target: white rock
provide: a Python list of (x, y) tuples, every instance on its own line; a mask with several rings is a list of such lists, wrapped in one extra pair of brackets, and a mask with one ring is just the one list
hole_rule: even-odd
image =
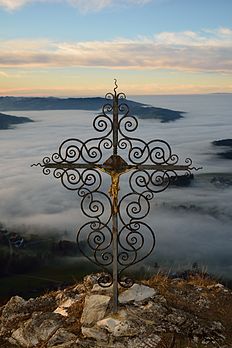
[(55, 311), (54, 309), (54, 313), (59, 314), (65, 317), (69, 316), (68, 315), (67, 309), (62, 307), (57, 307)]
[(124, 321), (124, 322), (114, 318), (110, 317), (97, 322), (97, 325), (100, 327), (105, 329), (114, 336), (117, 337), (122, 336), (130, 336), (130, 334), (128, 335), (128, 331), (129, 327), (126, 321)]
[(77, 300), (69, 298), (67, 299), (59, 305), (60, 306), (55, 309), (57, 310), (54, 310), (54, 313), (60, 314), (60, 315), (68, 317), (66, 316), (68, 316), (68, 312), (67, 310), (70, 306), (76, 302), (77, 302)]
[(130, 336), (135, 333), (133, 332), (132, 334), (132, 330), (130, 328), (129, 323), (126, 319), (127, 317), (127, 313), (125, 310), (121, 310), (116, 314), (108, 317), (97, 322), (97, 326), (101, 328), (106, 330), (114, 336), (116, 337), (123, 336)]
[(145, 300), (145, 299), (153, 297), (155, 294), (156, 293), (154, 289), (144, 285), (134, 284), (131, 288), (125, 291), (119, 295), (119, 303), (123, 304), (126, 303), (133, 301), (137, 302)]
[(83, 336), (88, 338), (92, 338), (98, 341), (108, 341), (108, 337), (106, 333), (102, 330), (98, 329), (100, 328), (93, 327), (91, 328), (83, 327), (81, 328)]
[(85, 301), (84, 307), (81, 319), (81, 323), (87, 326), (89, 326), (104, 318), (108, 305), (110, 301), (110, 297), (105, 295), (92, 295), (90, 296), (86, 296)]

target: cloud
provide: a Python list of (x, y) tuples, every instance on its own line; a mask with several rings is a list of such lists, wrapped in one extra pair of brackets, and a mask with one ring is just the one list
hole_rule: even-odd
[(220, 28), (216, 30), (206, 30), (199, 32), (186, 31), (184, 32), (164, 32), (157, 34), (152, 37), (140, 37), (133, 39), (120, 38), (109, 41), (62, 42), (58, 42), (46, 40), (18, 40), (0, 41), (0, 68), (13, 67), (40, 67), (44, 68), (51, 67), (101, 67), (111, 69), (168, 69), (182, 71), (196, 71), (232, 73), (232, 30), (229, 28)]
[(27, 4), (38, 2), (51, 3), (51, 2), (56, 3), (62, 2), (78, 8), (81, 12), (98, 11), (110, 6), (141, 5), (145, 5), (145, 4), (150, 2), (153, 0), (118, 0), (120, 1), (112, 0), (87, 0), (89, 1), (83, 0), (0, 0), (0, 6), (8, 10), (12, 11), (17, 9)]
[(33, 2), (29, 0), (0, 0), (0, 6), (6, 8), (8, 10), (14, 10), (30, 2)]
[(6, 73), (2, 71), (0, 71), (0, 78), (1, 76), (7, 78), (9, 75)]

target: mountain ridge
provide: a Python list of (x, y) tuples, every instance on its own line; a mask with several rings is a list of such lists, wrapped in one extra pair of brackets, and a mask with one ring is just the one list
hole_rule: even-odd
[[(7, 96), (5, 97), (0, 97), (0, 111), (18, 111), (51, 110), (85, 110), (96, 111), (102, 108), (106, 104), (111, 101), (104, 98), (98, 97), (68, 98), (48, 97), (15, 97)], [(131, 114), (144, 119), (158, 119), (162, 122), (168, 122), (177, 120), (183, 117), (182, 114), (185, 112), (178, 111), (162, 108), (157, 108), (150, 105), (145, 104), (130, 100), (126, 100), (122, 99), (122, 104), (127, 104), (130, 109)]]

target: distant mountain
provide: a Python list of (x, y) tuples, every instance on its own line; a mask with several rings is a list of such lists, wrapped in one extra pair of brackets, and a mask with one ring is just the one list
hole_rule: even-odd
[(8, 115), (1, 113), (0, 114), (0, 129), (8, 129), (17, 124), (20, 124), (29, 122), (33, 122), (34, 121), (27, 117), (20, 117)]
[[(88, 98), (67, 98), (45, 97), (0, 97), (0, 111), (11, 111), (18, 110), (16, 111), (49, 110), (97, 110), (101, 109), (103, 105), (107, 103), (107, 99), (98, 97)], [(158, 108), (148, 105), (129, 100), (125, 100), (125, 103), (129, 106), (131, 114), (139, 117), (140, 118), (155, 119), (159, 119), (164, 122), (174, 121), (182, 117), (183, 112), (179, 111), (169, 110), (171, 109)]]
[(232, 147), (232, 139), (220, 139), (222, 140), (218, 140), (211, 142), (214, 144), (212, 145), (219, 146), (225, 146)]
[(232, 139), (220, 139), (222, 140), (217, 140), (212, 142), (213, 145), (216, 146), (220, 146), (228, 148), (223, 152), (220, 152), (216, 154), (222, 158), (228, 159), (232, 159)]

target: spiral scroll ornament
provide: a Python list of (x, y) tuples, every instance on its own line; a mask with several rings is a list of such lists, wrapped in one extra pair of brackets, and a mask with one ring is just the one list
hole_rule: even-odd
[[(102, 108), (102, 112), (93, 119), (93, 128), (99, 135), (85, 141), (75, 138), (71, 138), (63, 141), (56, 152), (49, 157), (44, 157), (42, 162), (32, 165), (41, 167), (45, 175), (52, 174), (66, 189), (77, 192), (80, 202), (81, 210), (88, 220), (79, 230), (77, 234), (77, 242), (81, 251), (86, 258), (105, 271), (98, 280), (99, 285), (106, 287), (113, 285), (113, 310), (117, 312), (118, 290), (118, 284), (124, 287), (131, 287), (134, 281), (128, 274), (128, 268), (143, 260), (153, 252), (155, 245), (155, 234), (151, 227), (147, 224), (146, 220), (151, 209), (150, 203), (154, 196), (167, 188), (180, 171), (189, 176), (192, 170), (199, 170), (192, 166), (192, 160), (187, 158), (184, 165), (180, 165), (178, 156), (172, 152), (170, 145), (165, 140), (157, 139), (147, 142), (132, 135), (138, 129), (138, 121), (136, 117), (130, 114), (129, 106), (125, 103), (126, 97), (124, 93), (117, 93), (117, 80), (115, 80), (115, 87), (112, 93), (106, 93), (106, 103)], [(120, 177), (127, 173), (129, 192), (123, 195), (120, 190)], [(103, 174), (111, 179), (111, 184), (108, 192), (106, 192), (103, 181)]]

